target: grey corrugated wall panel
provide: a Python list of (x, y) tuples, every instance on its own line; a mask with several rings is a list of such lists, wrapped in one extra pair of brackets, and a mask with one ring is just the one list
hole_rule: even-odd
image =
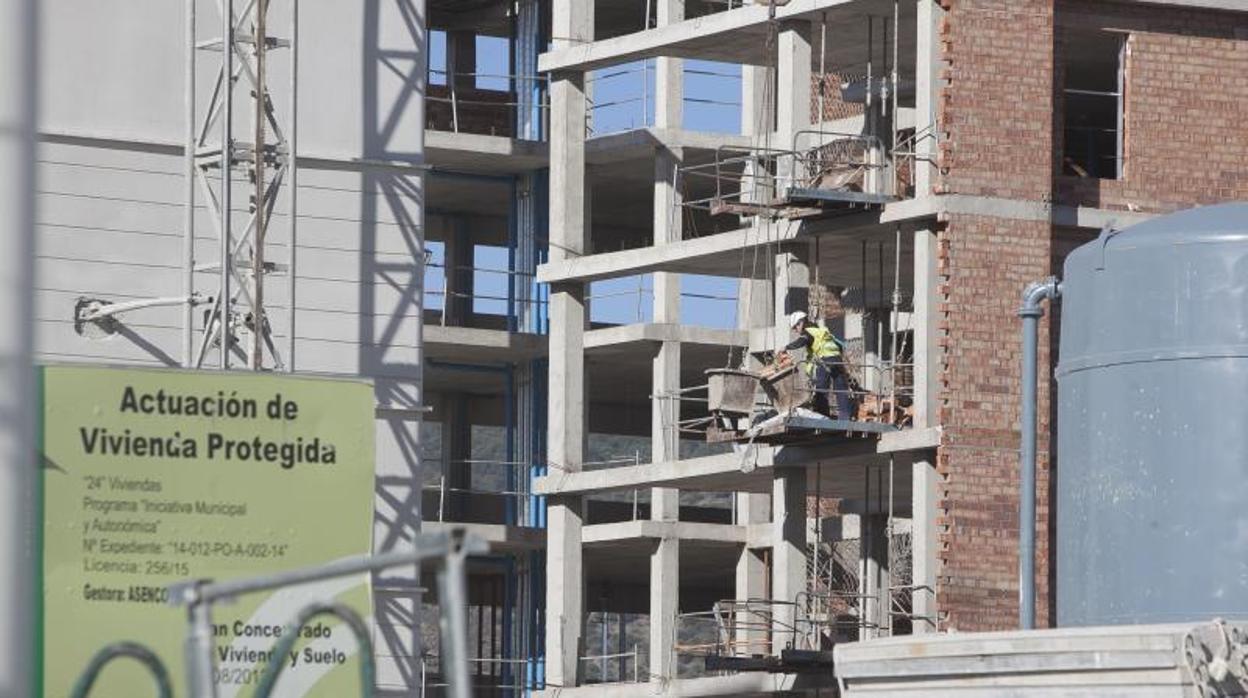
[[(83, 2), (79, 0), (42, 0), (41, 67), (44, 71), (41, 96), (43, 130), (105, 135), (167, 143), (181, 142), (183, 126), (183, 3), (164, 0), (128, 0), (124, 2)], [(394, 3), (369, 12), (372, 2), (306, 2), (301, 5), (301, 38), (307, 50), (301, 53), (301, 77), (300, 94), (300, 145), (303, 153), (346, 158), (380, 155), (415, 157), (423, 151), (423, 104), (404, 105), (405, 96), (424, 79), (423, 60), (399, 7), (411, 7), (415, 16), (422, 17), (423, 2)], [(278, 32), (287, 25), (286, 4), (274, 3), (270, 23)], [(205, 2), (200, 39), (208, 39), (217, 28)], [(272, 62), (272, 84), (285, 85), (284, 62)], [(196, 80), (208, 86), (213, 76), (205, 60)], [(407, 76), (380, 65), (381, 51), (388, 51), (390, 65)], [(379, 132), (389, 123), (389, 137), (383, 139)], [(388, 118), (397, 105), (398, 116)]]
[(1158, 218), (1080, 247), (1067, 258), (1064, 271), (1058, 392), (1057, 615), (1059, 626), (1186, 621), (1219, 617), (1248, 618), (1248, 376), (1248, 204), (1226, 204)]

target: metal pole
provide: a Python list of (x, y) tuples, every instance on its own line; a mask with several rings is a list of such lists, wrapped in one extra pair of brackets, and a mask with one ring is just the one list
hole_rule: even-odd
[(608, 682), (609, 661), (608, 654), (608, 631), (606, 623), (606, 612), (599, 613), (600, 631), (600, 668), (601, 680), (604, 684)]
[(196, 597), (188, 606), (189, 631), (185, 644), (185, 651), (187, 666), (188, 695), (192, 698), (215, 698), (217, 694), (213, 673), (213, 631), (211, 601)]
[(297, 139), (298, 107), (298, 21), (299, 0), (291, 0), (290, 41), (290, 54), (289, 105), (288, 110), (286, 167), (287, 171), (288, 222), (287, 279), (288, 327), (286, 359), (287, 371), (293, 373), (296, 369), (296, 286), (298, 173)]
[(253, 29), (256, 83), (253, 99), (254, 138), (253, 143), (253, 160), (255, 225), (252, 237), (252, 345), (250, 349), (250, 362), (252, 370), (259, 370), (263, 367), (264, 329), (264, 248), (268, 221), (267, 217), (265, 172), (266, 104), (268, 96), (267, 81), (267, 20), (268, 0), (255, 0)]
[(891, 122), (892, 140), (890, 154), (892, 161), (892, 181), (893, 193), (897, 194), (897, 173), (896, 154), (898, 143), (899, 99), (899, 53), (900, 15), (899, 0), (894, 0), (894, 18), (892, 74), (892, 115)]
[(900, 278), (902, 234), (900, 225), (898, 225), (895, 232), (894, 277), (894, 284), (892, 296), (891, 338), (890, 357), (890, 391), (889, 422), (892, 422), (897, 406), (897, 373), (898, 351), (898, 329), (900, 322), (900, 305), (901, 301)]
[(1018, 313), (1023, 320), (1023, 350), (1021, 411), (1019, 549), (1019, 623), (1022, 630), (1033, 630), (1035, 622), (1035, 556), (1037, 413), (1038, 387), (1038, 340), (1039, 322), (1044, 313), (1042, 303), (1045, 299), (1054, 300), (1061, 296), (1061, 285), (1054, 276), (1028, 286), (1024, 292), (1022, 305)]
[(185, 0), (186, 57), (184, 105), (186, 121), (186, 130), (184, 144), (184, 173), (185, 177), (183, 275), (185, 302), (183, 316), (183, 348), (182, 363), (185, 368), (192, 368), (194, 349), (193, 329), (194, 315), (194, 252), (196, 165), (195, 161), (196, 141), (196, 49), (197, 33), (196, 0)]
[(220, 294), (217, 309), (218, 313), (220, 353), (219, 367), (224, 370), (229, 368), (232, 331), (230, 319), (231, 315), (231, 275), (233, 268), (231, 233), (232, 204), (231, 179), (233, 148), (233, 98), (234, 86), (233, 65), (234, 47), (233, 0), (223, 0), (222, 15), (222, 66), (223, 84), (221, 124), (220, 179), (221, 192), (219, 197), (220, 211)]
[(437, 573), (443, 642), (442, 650), (443, 674), (448, 684), (448, 698), (472, 698), (467, 657), (467, 600), (465, 596), (465, 556), (462, 550), (450, 553), (444, 564)]
[(893, 636), (892, 589), (892, 584), (894, 564), (894, 503), (895, 457), (889, 454), (888, 493), (886, 529), (886, 545), (888, 569), (887, 583), (883, 585), (883, 608), (884, 618), (889, 636)]
[[(827, 41), (827, 12), (821, 13), (821, 23), (820, 30), (821, 34), (820, 43), (820, 54), (819, 69), (820, 77), (818, 101), (818, 119), (819, 129), (822, 133), (822, 124), (828, 119), (825, 110), (825, 97), (827, 89), (826, 59)], [(819, 145), (823, 145), (821, 137)]]
[(40, 525), (36, 508), (38, 483), (35, 457), (36, 411), (36, 384), (32, 368), (35, 190), (34, 174), (37, 94), (37, 67), (38, 5), (36, 0), (0, 0), (0, 83), (7, 88), (0, 104), (0, 235), (0, 349), (0, 412), (6, 416), (0, 423), (0, 511), (5, 515), (0, 544), (0, 567), (6, 571), (6, 582), (0, 589), (0, 696), (33, 696), (36, 672), (36, 615), (38, 595), (34, 535)]

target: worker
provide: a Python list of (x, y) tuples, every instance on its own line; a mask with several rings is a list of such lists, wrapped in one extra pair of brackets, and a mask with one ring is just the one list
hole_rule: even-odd
[(829, 409), (829, 392), (836, 396), (836, 419), (847, 420), (852, 419), (847, 373), (843, 360), (841, 344), (828, 329), (812, 321), (805, 312), (797, 311), (789, 315), (789, 325), (797, 334), (796, 338), (785, 347), (786, 352), (804, 348), (807, 356), (807, 373), (813, 380), (815, 391), (813, 410), (831, 417)]

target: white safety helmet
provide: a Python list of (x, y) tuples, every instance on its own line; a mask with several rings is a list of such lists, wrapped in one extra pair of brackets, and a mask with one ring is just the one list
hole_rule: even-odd
[(795, 311), (788, 316), (789, 325), (792, 329), (796, 329), (800, 323), (808, 319), (807, 313), (802, 311)]

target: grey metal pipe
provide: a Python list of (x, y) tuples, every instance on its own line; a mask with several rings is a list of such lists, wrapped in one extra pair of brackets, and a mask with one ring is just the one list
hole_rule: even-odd
[(287, 276), (288, 330), (286, 358), (287, 370), (293, 374), (296, 370), (296, 345), (297, 319), (296, 314), (298, 219), (298, 72), (299, 50), (299, 0), (292, 0), (289, 32), (290, 50), (289, 100), (287, 134), (287, 170), (288, 223)]
[(466, 550), (459, 550), (450, 553), (437, 573), (441, 626), (443, 642), (442, 655), (443, 672), (448, 683), (448, 698), (470, 698), (473, 694), (468, 664), (466, 565)]
[(212, 608), (210, 603), (193, 603), (188, 605), (188, 620), (189, 630), (184, 643), (188, 695), (192, 698), (216, 698), (217, 694), (213, 671), (213, 633)]
[(184, 368), (192, 368), (194, 360), (194, 304), (192, 300), (195, 290), (194, 266), (195, 260), (194, 240), (195, 230), (196, 148), (196, 57), (197, 29), (196, 0), (185, 0), (185, 10), (186, 52), (184, 106), (186, 122), (185, 129), (183, 174), (185, 190), (183, 206), (183, 275), (184, 305), (182, 315), (182, 339), (183, 347), (182, 364)]
[(220, 184), (219, 204), (220, 208), (220, 287), (217, 310), (220, 335), (220, 348), (219, 367), (223, 370), (230, 368), (231, 332), (231, 273), (233, 268), (232, 239), (232, 163), (234, 146), (233, 139), (234, 56), (235, 47), (234, 0), (224, 0), (222, 8), (222, 106), (220, 116), (221, 121)]
[(0, 696), (32, 696), (36, 671), (36, 601), (40, 595), (35, 571), (39, 566), (33, 532), (42, 526), (35, 503), (39, 498), (36, 452), (36, 387), (33, 363), (34, 222), (35, 218), (35, 137), (37, 101), (37, 50), (39, 4), (34, 0), (0, 0), (0, 53), (0, 83), (6, 87), (0, 102), (0, 231), (0, 384), (0, 412), (6, 416), (0, 422), (0, 511), (4, 517), (0, 537), (0, 567), (6, 574), (0, 593)]
[(1035, 564), (1036, 476), (1038, 376), (1038, 345), (1039, 323), (1044, 314), (1043, 305), (1044, 300), (1055, 300), (1061, 296), (1061, 284), (1055, 276), (1028, 285), (1023, 294), (1023, 302), (1017, 314), (1023, 319), (1023, 349), (1021, 415), (1019, 540), (1019, 621), (1021, 630), (1029, 630), (1035, 627)]

